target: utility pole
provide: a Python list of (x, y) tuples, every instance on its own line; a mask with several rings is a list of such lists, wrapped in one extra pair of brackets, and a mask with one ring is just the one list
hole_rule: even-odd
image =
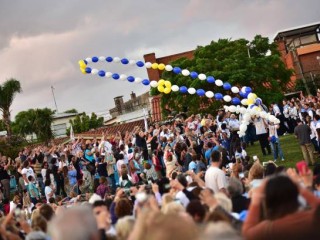
[(58, 109), (55, 97), (54, 93), (54, 89), (55, 90), (53, 86), (51, 86), (52, 93), (55, 105), (56, 109), (57, 114), (58, 113)]

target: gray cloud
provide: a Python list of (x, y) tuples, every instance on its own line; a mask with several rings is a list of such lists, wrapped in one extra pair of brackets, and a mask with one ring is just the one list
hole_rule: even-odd
[[(272, 37), (279, 31), (287, 28), (319, 21), (318, 12), (320, 5), (318, 0), (299, 1), (281, 0), (229, 0), (223, 1), (201, 0), (192, 0), (188, 1), (180, 0), (149, 1), (145, 0), (135, 1), (116, 0), (112, 1), (99, 0), (93, 1), (70, 0), (53, 2), (40, 0), (26, 1), (20, 1), (0, 0), (0, 30), (1, 34), (0, 43), (0, 84), (7, 78), (14, 77), (21, 81), (23, 93), (18, 95), (13, 105), (13, 114), (25, 109), (39, 107), (54, 107), (50, 86), (54, 85), (59, 111), (75, 108), (81, 111), (105, 111), (113, 106), (113, 97), (123, 95), (127, 97), (132, 90), (139, 94), (145, 92), (149, 88), (140, 85), (80, 74), (77, 61), (88, 56), (108, 55), (138, 59), (142, 59), (144, 53), (155, 52), (157, 57), (193, 49), (198, 45), (203, 45), (219, 38), (238, 38), (242, 37), (251, 39), (254, 35), (259, 34)], [(145, 70), (132, 67), (124, 67), (114, 64), (101, 64), (94, 67), (116, 72), (143, 77), (147, 76)]]

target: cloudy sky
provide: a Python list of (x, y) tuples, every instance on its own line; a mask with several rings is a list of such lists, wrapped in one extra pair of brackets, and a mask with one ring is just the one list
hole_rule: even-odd
[[(319, 15), (320, 1), (316, 0), (295, 1), (291, 0), (166, 0), (159, 1), (151, 0), (94, 0), (90, 1), (78, 0), (53, 1), (35, 0), (26, 1), (22, 0), (0, 0), (0, 83), (11, 77), (18, 79), (22, 83), (23, 93), (17, 96), (12, 107), (13, 115), (22, 110), (46, 107), (55, 109), (50, 87), (54, 86), (58, 108), (60, 112), (73, 108), (80, 111), (104, 113), (113, 106), (113, 98), (119, 95), (124, 95), (126, 100), (133, 89), (138, 95), (149, 89), (143, 85), (84, 75), (79, 72), (78, 60), (90, 56), (113, 56), (126, 57), (132, 59), (143, 59), (143, 55), (154, 51), (158, 57), (194, 49), (198, 45), (203, 45), (220, 38), (243, 38), (252, 39), (257, 33), (272, 38), (280, 30), (320, 21)], [(108, 71), (146, 77), (146, 70), (112, 64), (104, 64), (97, 67)]]

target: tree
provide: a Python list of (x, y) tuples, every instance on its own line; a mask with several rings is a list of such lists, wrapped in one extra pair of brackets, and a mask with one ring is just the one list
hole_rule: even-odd
[[(91, 117), (90, 117), (84, 113), (81, 114), (83, 115), (78, 115), (73, 119), (75, 120), (70, 120), (70, 124), (74, 127), (73, 128), (74, 133), (79, 133), (89, 131), (90, 129), (94, 129), (103, 126), (104, 120), (103, 116), (98, 118), (96, 114), (94, 113), (91, 114)], [(70, 131), (68, 128), (67, 134), (69, 135), (69, 131)]]
[(13, 125), (13, 131), (17, 134), (25, 137), (30, 134), (36, 134), (38, 140), (43, 141), (47, 143), (54, 137), (52, 132), (51, 125), (53, 121), (53, 117), (54, 111), (45, 107), (44, 109), (30, 109), (26, 111), (19, 112), (16, 116)]
[(0, 119), (0, 131), (5, 131), (6, 129), (4, 123), (2, 119)]
[(0, 109), (2, 113), (3, 117), (3, 121), (7, 131), (7, 134), (10, 140), (10, 138), (12, 133), (11, 129), (10, 120), (10, 114), (11, 116), (10, 108), (13, 102), (14, 98), (16, 94), (21, 92), (22, 90), (20, 82), (18, 80), (11, 78), (5, 82), (1, 85), (0, 86)]
[[(274, 43), (270, 44), (268, 38), (258, 35), (250, 42), (244, 39), (233, 40), (227, 39), (221, 39), (216, 42), (212, 41), (209, 45), (197, 47), (194, 53), (194, 58), (191, 60), (184, 58), (179, 59), (171, 63), (172, 66), (178, 66), (182, 69), (187, 69), (199, 73), (203, 73), (207, 76), (214, 76), (215, 79), (220, 79), (224, 82), (228, 82), (233, 86), (250, 86), (257, 95), (267, 104), (273, 101), (279, 101), (283, 96), (283, 92), (286, 88), (292, 74), (292, 70), (287, 70), (281, 59), (277, 47)], [(182, 111), (187, 108), (189, 112), (194, 113), (205, 111), (212, 111), (221, 106), (224, 102), (195, 95), (185, 94), (178, 92), (172, 92), (169, 94), (163, 94), (161, 98), (161, 105), (162, 109), (169, 109), (177, 111)], [(237, 96), (230, 91), (226, 91), (222, 88), (210, 83), (196, 79), (192, 80), (191, 77), (186, 77), (180, 74), (175, 74), (172, 72), (163, 72), (162, 78), (171, 81), (172, 85), (191, 87), (204, 89), (206, 91), (210, 90), (216, 93), (220, 92), (225, 95)], [(158, 89), (154, 88), (151, 91), (151, 95), (159, 94)]]

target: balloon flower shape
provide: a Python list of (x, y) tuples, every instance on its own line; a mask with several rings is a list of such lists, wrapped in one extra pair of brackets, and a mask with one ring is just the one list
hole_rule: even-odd
[(162, 79), (160, 80), (159, 80), (157, 88), (159, 92), (163, 93), (168, 94), (171, 92), (171, 83), (170, 81), (166, 81)]
[(240, 137), (245, 136), (246, 131), (248, 126), (250, 122), (253, 117), (260, 117), (266, 120), (275, 124), (279, 124), (280, 120), (275, 117), (275, 116), (268, 113), (263, 110), (262, 105), (263, 104), (261, 99), (257, 97), (257, 95), (253, 93), (249, 93), (247, 99), (242, 99), (241, 104), (244, 105), (248, 105), (248, 107), (247, 108), (238, 106), (230, 105), (232, 106), (224, 106), (224, 108), (227, 112), (231, 112), (239, 114), (241, 114), (241, 122), (238, 133)]

